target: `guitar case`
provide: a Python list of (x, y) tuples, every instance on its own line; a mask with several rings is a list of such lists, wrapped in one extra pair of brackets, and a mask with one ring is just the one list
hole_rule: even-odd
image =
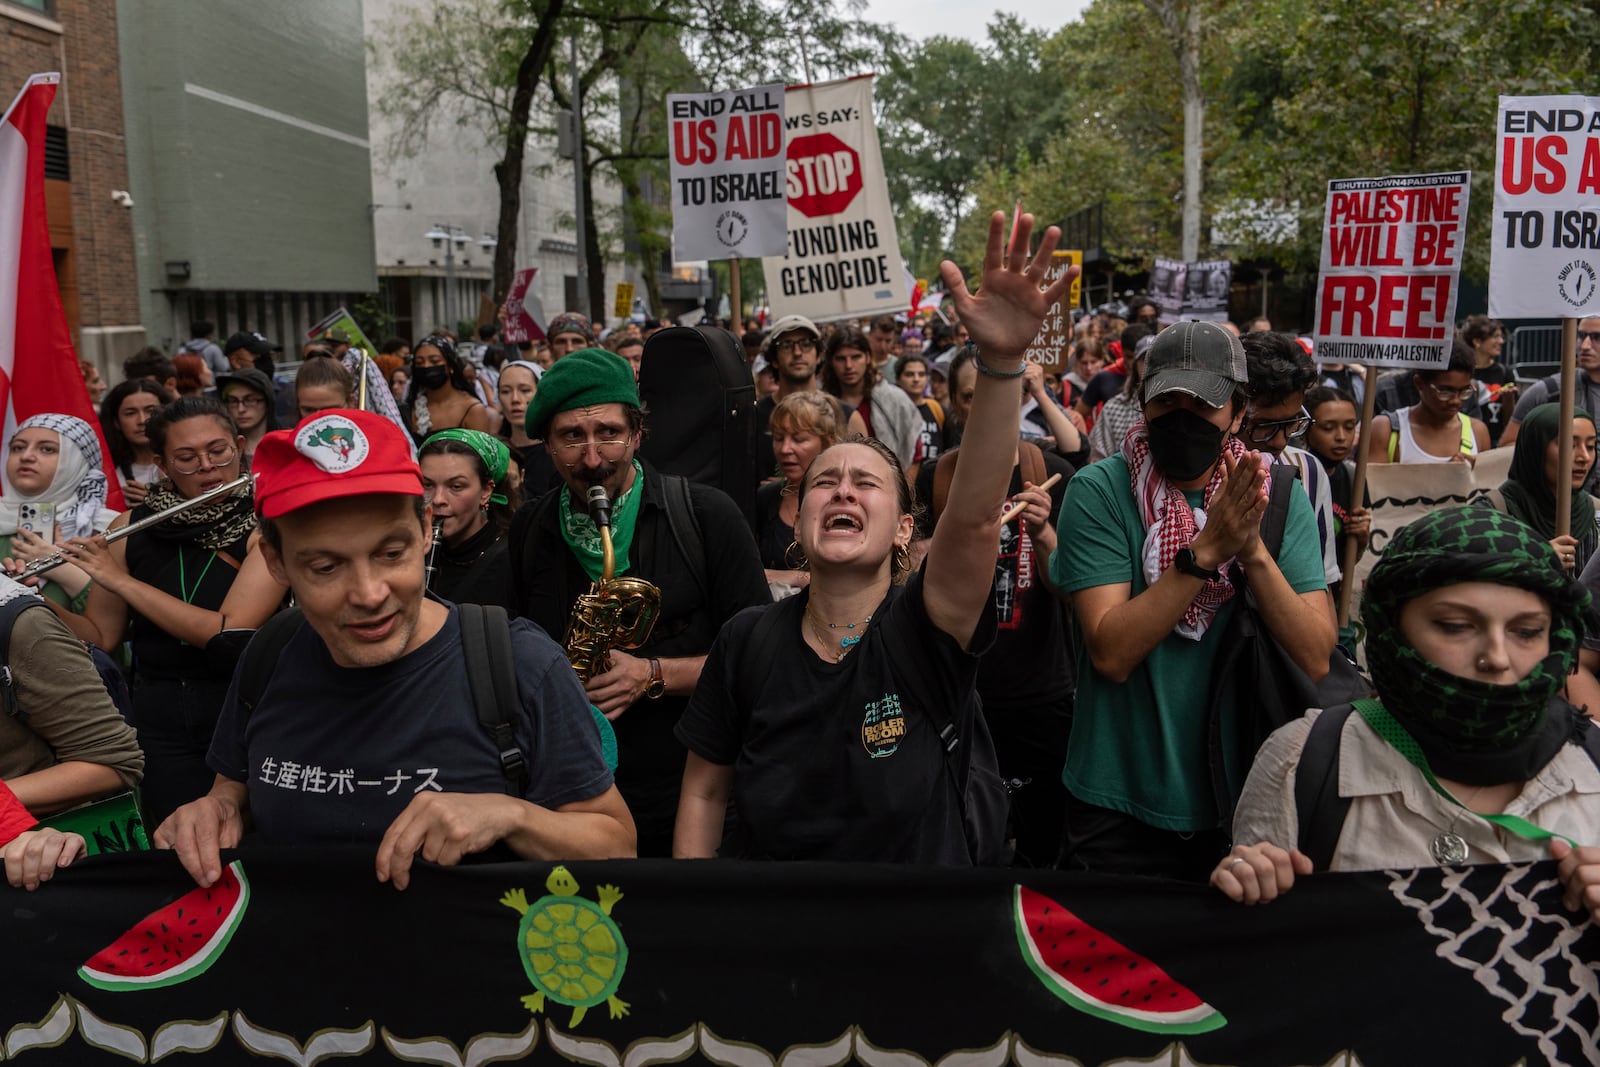
[(645, 345), (640, 368), (639, 391), (647, 411), (646, 431), (639, 451), (658, 470), (718, 488), (729, 496), (753, 526), (757, 479), (755, 455), (757, 441), (754, 382), (741, 345), (730, 333), (714, 326), (671, 327), (655, 333)]

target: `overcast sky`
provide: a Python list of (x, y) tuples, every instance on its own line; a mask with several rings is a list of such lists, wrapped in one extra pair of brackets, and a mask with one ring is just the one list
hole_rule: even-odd
[(939, 35), (962, 37), (980, 43), (985, 40), (987, 23), (997, 9), (1016, 13), (1030, 26), (1052, 32), (1076, 18), (1091, 0), (1011, 0), (995, 5), (968, 2), (964, 0), (868, 0), (865, 14), (868, 19), (894, 25), (901, 33), (916, 39)]

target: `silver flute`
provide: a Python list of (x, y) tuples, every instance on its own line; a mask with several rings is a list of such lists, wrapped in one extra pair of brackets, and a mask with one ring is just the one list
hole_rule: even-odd
[[(253, 476), (247, 474), (166, 509), (104, 534), (107, 544), (123, 539), (135, 533), (159, 524), (186, 511), (230, 494), (240, 488), (251, 484)], [(20, 581), (43, 574), (70, 561), (64, 554), (58, 552), (27, 564), (19, 573), (10, 576), (13, 580)]]

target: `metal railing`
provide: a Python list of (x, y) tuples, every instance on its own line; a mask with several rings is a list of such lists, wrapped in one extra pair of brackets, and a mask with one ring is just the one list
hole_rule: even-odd
[(1540, 380), (1560, 372), (1561, 328), (1559, 324), (1518, 327), (1511, 331), (1508, 341), (1506, 356), (1507, 365), (1518, 380), (1525, 383)]

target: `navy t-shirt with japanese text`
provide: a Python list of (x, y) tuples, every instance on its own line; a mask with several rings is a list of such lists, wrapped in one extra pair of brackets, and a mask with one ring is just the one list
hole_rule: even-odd
[[(458, 610), (452, 605), (442, 630), (419, 647), (388, 664), (361, 668), (339, 667), (308, 623), (291, 636), (255, 711), (246, 719), (237, 701), (237, 676), (227, 696), (208, 756), (209, 765), (223, 776), (246, 783), (254, 825), (264, 843), (298, 845), (378, 843), (393, 821), (420, 792), (504, 793), (506, 784), (496, 748), (477, 718), (467, 674)], [(516, 740), (530, 767), (525, 799), (549, 809), (598, 796), (612, 786), (587, 698), (560, 647), (532, 622), (513, 620), (510, 634), (523, 713), (515, 718)]]

